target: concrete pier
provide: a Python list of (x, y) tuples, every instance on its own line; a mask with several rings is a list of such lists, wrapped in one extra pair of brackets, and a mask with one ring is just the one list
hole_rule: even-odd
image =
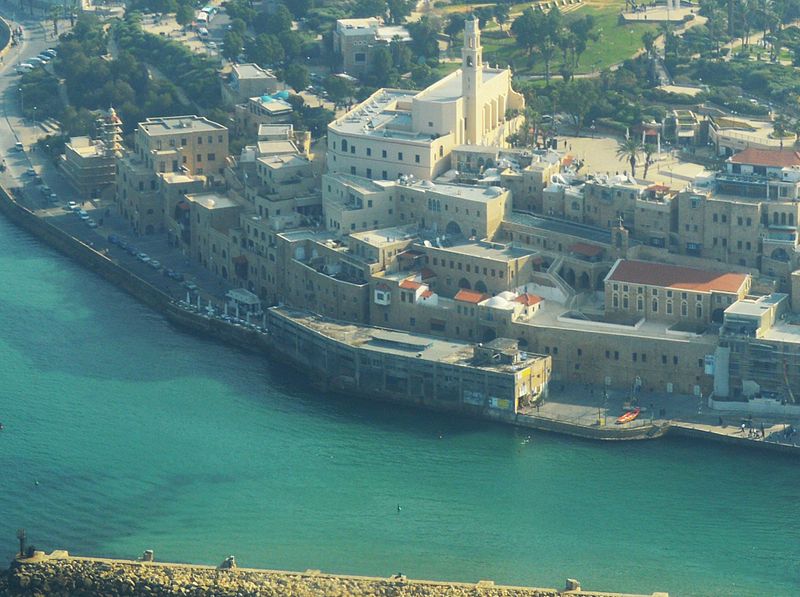
[[(200, 597), (267, 596), (293, 596), (346, 595), (352, 597), (468, 597), (626, 597), (623, 593), (581, 590), (578, 580), (567, 579), (565, 590), (497, 585), (488, 579), (474, 583), (463, 583), (414, 580), (398, 574), (386, 578), (327, 574), (316, 570), (294, 572), (237, 568), (230, 557), (226, 558), (227, 567), (219, 567), (140, 561), (74, 557), (65, 551), (55, 551), (50, 554), (35, 552), (32, 557), (15, 560), (9, 569), (0, 576), (0, 595), (19, 597), (46, 595), (50, 597), (147, 595), (155, 597), (190, 596)], [(668, 597), (667, 593), (652, 593), (650, 597)]]

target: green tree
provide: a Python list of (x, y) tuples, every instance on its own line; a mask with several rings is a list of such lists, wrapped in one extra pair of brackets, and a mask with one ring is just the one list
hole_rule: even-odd
[(502, 32), (504, 24), (508, 23), (510, 16), (510, 7), (506, 4), (496, 4), (493, 9), (493, 13), (495, 21), (497, 22), (500, 29)]
[(438, 62), (439, 51), (438, 48), (438, 37), (439, 29), (436, 22), (426, 15), (421, 18), (418, 22), (408, 24), (407, 28), (412, 39), (411, 46), (413, 53), (427, 61)]
[(297, 92), (304, 90), (310, 83), (310, 77), (308, 69), (304, 66), (299, 64), (291, 64), (284, 70), (283, 77), (284, 82)]
[(310, 10), (315, 7), (315, 0), (293, 0), (287, 5), (293, 16), (299, 19), (306, 16)]
[(323, 87), (328, 94), (335, 107), (346, 106), (351, 102), (355, 92), (352, 83), (343, 77), (332, 75), (328, 75), (323, 82)]
[(231, 61), (236, 61), (237, 57), (243, 52), (243, 40), (240, 34), (232, 30), (228, 30), (223, 37), (223, 48), (222, 53), (225, 58)]
[(647, 30), (643, 33), (641, 37), (644, 48), (648, 56), (652, 57), (655, 56), (655, 42), (658, 36), (654, 31)]
[(513, 21), (511, 28), (511, 33), (517, 40), (518, 44), (525, 48), (529, 56), (531, 55), (540, 38), (543, 28), (543, 17), (540, 11), (535, 11), (531, 8), (527, 8), (522, 14)]
[(53, 23), (53, 33), (54, 37), (58, 38), (58, 22), (62, 12), (62, 7), (55, 5), (51, 5), (49, 11), (49, 16)]
[(278, 34), (278, 39), (284, 49), (284, 53), (287, 59), (291, 59), (298, 58), (302, 53), (302, 38), (296, 31), (288, 30)]
[(408, 71), (411, 68), (413, 60), (413, 54), (407, 43), (403, 42), (399, 38), (395, 38), (390, 43), (390, 50), (392, 54), (393, 63), (399, 72), (404, 73)]
[(246, 43), (246, 52), (248, 59), (264, 67), (275, 65), (283, 61), (285, 56), (283, 48), (276, 36), (267, 34), (261, 34)]
[(386, 0), (386, 3), (390, 17), (391, 22), (395, 24), (399, 24), (403, 23), (413, 10), (414, 4), (413, 0)]
[(175, 17), (177, 23), (183, 27), (185, 27), (193, 22), (194, 18), (194, 11), (192, 7), (188, 4), (180, 4), (177, 9)]
[(466, 18), (463, 13), (453, 13), (449, 15), (447, 23), (443, 31), (450, 37), (449, 46), (451, 49), (455, 39), (464, 29)]
[(642, 150), (642, 145), (634, 136), (630, 136), (623, 141), (618, 143), (618, 147), (616, 153), (617, 157), (626, 161), (631, 165), (631, 176), (635, 178), (636, 174), (636, 165), (640, 154)]
[(569, 116), (575, 128), (575, 135), (579, 136), (583, 126), (586, 124), (586, 117), (590, 112), (598, 99), (597, 83), (590, 79), (574, 79), (570, 81), (562, 83), (558, 93), (558, 97), (560, 106)]
[(398, 77), (398, 73), (394, 67), (393, 58), (389, 49), (385, 46), (381, 46), (374, 51), (372, 55), (372, 66), (369, 74), (372, 83), (378, 87), (384, 87), (389, 86), (395, 83)]
[(291, 30), (292, 24), (292, 15), (288, 8), (282, 3), (277, 4), (272, 12), (263, 11), (258, 14), (253, 22), (254, 31), (257, 33), (278, 34), (284, 31)]
[(353, 16), (358, 17), (369, 17), (376, 16), (383, 17), (387, 11), (387, 0), (357, 0), (353, 9)]

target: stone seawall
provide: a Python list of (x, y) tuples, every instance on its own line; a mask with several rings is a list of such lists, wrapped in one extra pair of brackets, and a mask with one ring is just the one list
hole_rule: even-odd
[[(491, 580), (475, 583), (454, 583), (413, 580), (398, 576), (386, 578), (334, 575), (311, 570), (302, 573), (238, 568), (222, 569), (205, 566), (73, 557), (64, 551), (56, 551), (49, 555), (39, 552), (30, 558), (16, 560), (0, 577), (0, 596), (17, 597), (120, 597), (129, 595), (159, 597), (246, 597), (277, 596), (316, 597), (321, 596), (380, 597), (623, 597), (623, 594), (581, 590), (577, 581), (572, 581), (570, 590), (495, 585)], [(653, 593), (651, 597), (668, 597), (667, 593)]]
[(184, 309), (170, 296), (128, 270), (113, 261), (103, 254), (40, 217), (16, 201), (4, 188), (0, 188), (0, 210), (10, 221), (27, 231), (52, 248), (69, 257), (126, 292), (139, 301), (164, 315), (170, 322), (186, 330), (249, 350), (260, 350), (267, 345), (262, 335), (248, 329), (229, 325), (222, 321), (209, 318), (200, 313)]

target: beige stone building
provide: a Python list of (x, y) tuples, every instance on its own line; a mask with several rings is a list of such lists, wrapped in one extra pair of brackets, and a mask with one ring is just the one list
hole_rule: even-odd
[(748, 274), (730, 273), (720, 273), (698, 269), (658, 263), (619, 259), (605, 278), (605, 311), (608, 316), (623, 316), (685, 323), (701, 327), (713, 321), (721, 323), (726, 308), (746, 296), (751, 284), (751, 278)]
[(372, 179), (393, 180), (406, 176), (429, 180), (449, 169), (453, 147), (464, 144), (479, 144), (505, 146), (507, 137), (515, 133), (523, 116), (513, 116), (507, 121), (507, 114), (521, 114), (524, 109), (524, 98), (511, 88), (511, 75), (508, 69), (492, 68), (484, 64), (477, 20), (468, 20), (465, 25), (465, 38), (460, 68), (424, 90), (417, 92), (402, 90), (381, 89), (328, 126), (328, 171), (334, 173), (344, 173)]
[(229, 108), (244, 102), (253, 97), (276, 93), (279, 88), (279, 81), (272, 71), (268, 71), (253, 63), (245, 64), (233, 64), (231, 70), (227, 77), (221, 80), (221, 88), (223, 101)]
[(226, 127), (202, 117), (194, 116), (169, 117), (151, 118), (139, 124), (135, 132), (134, 152), (147, 168), (156, 173), (177, 172), (204, 175), (211, 181), (221, 179), (228, 153), (228, 131)]
[(344, 72), (353, 75), (357, 75), (369, 72), (373, 65), (372, 55), (378, 47), (388, 47), (391, 42), (396, 40), (402, 43), (408, 43), (411, 39), (409, 32), (405, 27), (399, 25), (395, 26), (384, 25), (377, 17), (363, 18), (337, 19), (333, 34), (333, 51), (341, 62), (341, 67)]

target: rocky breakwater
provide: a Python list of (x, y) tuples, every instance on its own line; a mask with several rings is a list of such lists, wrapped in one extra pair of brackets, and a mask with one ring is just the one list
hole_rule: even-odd
[[(482, 581), (476, 584), (435, 582), (411, 580), (399, 575), (383, 578), (332, 575), (310, 570), (302, 573), (237, 568), (232, 557), (227, 559), (220, 568), (203, 566), (136, 561), (73, 557), (64, 551), (56, 551), (49, 555), (36, 551), (31, 557), (16, 559), (0, 578), (0, 595), (12, 597), (95, 597), (140, 596), (163, 597), (183, 596), (212, 597), (288, 596), (421, 597), (622, 597), (621, 593), (609, 593), (581, 590), (578, 581), (568, 580), (565, 590), (494, 585), (492, 581)], [(652, 597), (667, 597), (667, 593), (655, 593)]]

